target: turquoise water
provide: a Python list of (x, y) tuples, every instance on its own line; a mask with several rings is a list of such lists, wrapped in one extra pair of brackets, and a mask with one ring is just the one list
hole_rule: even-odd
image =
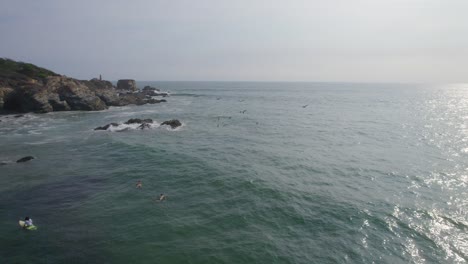
[[(99, 112), (69, 112), (27, 115), (20, 118), (0, 116), (0, 160), (9, 164), (0, 167), (0, 263), (466, 263), (468, 259), (468, 85), (436, 85), (305, 83), (140, 82), (139, 86), (151, 84), (173, 93), (166, 104), (121, 107)], [(112, 122), (123, 122), (131, 118), (151, 118), (159, 123), (176, 117), (184, 124), (174, 131), (165, 127), (121, 132), (92, 131), (96, 127)], [(38, 227), (38, 231), (30, 232), (19, 229), (17, 220), (29, 215)], [(16, 164), (15, 160), (29, 154), (37, 158), (29, 162)], [(159, 203), (154, 201), (162, 192), (169, 198)], [(143, 180), (143, 189), (135, 189), (136, 180)]]

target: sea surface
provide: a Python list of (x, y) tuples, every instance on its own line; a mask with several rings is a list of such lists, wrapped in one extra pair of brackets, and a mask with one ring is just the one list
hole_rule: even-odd
[[(468, 84), (436, 85), (408, 84), (304, 83), (218, 82), (137, 82), (139, 88), (149, 84), (171, 92), (165, 103), (151, 105), (116, 107), (96, 112), (59, 112), (44, 114), (27, 114), (22, 117), (0, 116), (0, 161), (7, 164), (0, 166), (0, 263), (357, 263), (468, 263)], [(93, 131), (95, 127), (113, 122), (122, 123), (131, 118), (151, 118), (156, 122), (151, 129), (141, 130), (131, 128), (125, 131)], [(35, 232), (19, 229), (18, 220), (29, 215), (38, 227)], [(184, 124), (175, 130), (157, 124), (176, 118)], [(33, 155), (35, 160), (24, 163), (14, 163), (18, 158)], [(167, 201), (155, 202), (161, 192), (167, 196)], [(135, 183), (142, 180), (143, 188), (137, 190)]]

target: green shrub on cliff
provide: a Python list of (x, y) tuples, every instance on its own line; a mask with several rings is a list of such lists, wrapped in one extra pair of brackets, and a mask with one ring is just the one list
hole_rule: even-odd
[(30, 78), (37, 79), (43, 79), (49, 76), (54, 76), (59, 75), (49, 70), (42, 68), (30, 63), (19, 62), (6, 58), (0, 58), (0, 77), (7, 78), (15, 77), (17, 78), (21, 78), (21, 75), (26, 76)]

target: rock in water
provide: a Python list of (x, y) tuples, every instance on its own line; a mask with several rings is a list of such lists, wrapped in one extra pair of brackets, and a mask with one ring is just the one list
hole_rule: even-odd
[(151, 126), (149, 123), (142, 123), (138, 128), (142, 130), (148, 128), (148, 129), (152, 127)]
[(161, 100), (153, 99), (149, 99), (145, 101), (147, 102), (146, 103), (150, 104), (154, 104), (164, 102), (165, 102), (167, 101), (163, 99)]
[(120, 79), (122, 80), (118, 80), (117, 85), (117, 89), (122, 90), (136, 91), (139, 89), (136, 87), (136, 83), (135, 80), (129, 79)]
[(26, 162), (35, 158), (31, 156), (27, 156), (25, 157), (24, 157), (16, 161), (17, 163)]
[(159, 103), (160, 101), (152, 99), (145, 94), (145, 92), (135, 92), (131, 93), (121, 93), (119, 94), (120, 104), (123, 105), (135, 104), (136, 105), (141, 105), (149, 103)]
[(159, 93), (160, 89), (153, 87), (149, 86), (145, 86), (143, 89), (143, 91), (158, 91)]
[(130, 119), (126, 122), (123, 124), (133, 124), (137, 123), (135, 124), (149, 123), (153, 123), (153, 120), (151, 119), (142, 119), (144, 120), (137, 118), (133, 118), (135, 119)]
[[(129, 119), (127, 122), (123, 123), (127, 125), (134, 124), (139, 124), (138, 128), (140, 129), (144, 129), (151, 128), (151, 123), (152, 125), (153, 121), (152, 119), (146, 119), (132, 118), (134, 119)], [(101, 127), (97, 127), (93, 130), (107, 130), (110, 126), (116, 127), (120, 125), (117, 123), (111, 123)], [(119, 132), (126, 131), (130, 129), (131, 128), (125, 128), (121, 130), (116, 131)]]
[(149, 86), (145, 86), (140, 92), (148, 96), (161, 96), (165, 97), (169, 95), (169, 93), (167, 92), (161, 92), (160, 89), (153, 87)]
[(120, 125), (116, 123), (111, 123), (109, 124), (108, 124), (104, 126), (95, 128), (94, 130), (107, 130), (107, 129), (112, 126), (116, 126)]
[(172, 129), (176, 128), (182, 125), (180, 121), (176, 119), (172, 119), (174, 120), (165, 121), (162, 123), (160, 124), (163, 125), (167, 125), (171, 126)]

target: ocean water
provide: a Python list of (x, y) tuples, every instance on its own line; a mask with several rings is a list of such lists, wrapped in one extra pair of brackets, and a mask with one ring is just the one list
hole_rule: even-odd
[[(23, 117), (0, 116), (0, 162), (8, 163), (0, 167), (0, 263), (468, 263), (468, 85), (360, 84), (341, 83), (139, 82), (139, 86), (150, 84), (172, 92), (166, 103), (152, 105), (119, 107), (97, 112), (62, 112), (43, 114), (27, 114)], [(152, 118), (157, 124), (170, 119), (179, 119), (184, 125), (176, 130), (157, 126), (147, 130), (97, 131), (93, 129), (111, 122), (123, 122), (131, 118)], [(29, 215), (38, 227), (37, 232), (19, 229), (18, 218)], [(14, 163), (17, 159), (32, 154), (36, 159), (26, 163)], [(167, 201), (154, 202), (161, 192), (167, 195)], [(135, 189), (137, 180), (142, 180), (143, 189)]]

